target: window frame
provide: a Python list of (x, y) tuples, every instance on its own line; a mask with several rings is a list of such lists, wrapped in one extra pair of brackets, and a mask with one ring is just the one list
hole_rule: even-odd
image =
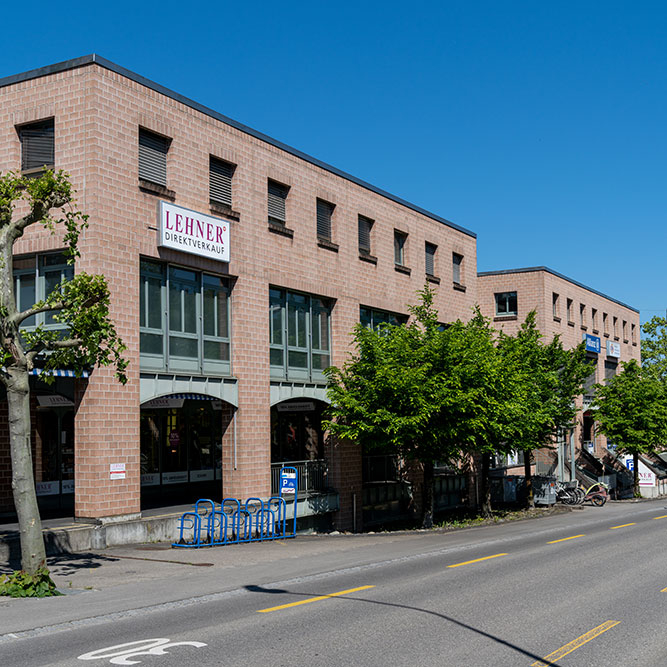
[[(171, 138), (139, 125), (138, 132), (138, 158), (137, 163), (139, 180), (147, 182), (160, 187), (167, 188), (168, 176), (168, 155), (172, 142)], [(147, 164), (146, 161), (157, 155), (161, 156), (157, 171), (154, 165)], [(151, 141), (154, 145), (150, 146)], [(144, 141), (142, 144), (142, 137)]]
[[(518, 294), (516, 290), (494, 293), (495, 313), (496, 317), (516, 317), (518, 314)], [(504, 301), (506, 310), (502, 312), (499, 308), (501, 301)], [(514, 310), (510, 308), (512, 299), (514, 299)]]
[(402, 231), (394, 228), (394, 265), (400, 267), (407, 268), (406, 257), (406, 248), (408, 236), (408, 233)]
[(333, 216), (336, 205), (321, 198), (316, 198), (316, 229), (317, 239), (321, 241), (330, 242), (332, 241)]
[[(237, 165), (211, 154), (209, 156), (209, 203), (219, 206), (225, 207), (231, 210), (233, 203), (233, 180)], [(219, 189), (225, 192), (224, 199), (217, 199), (214, 194), (214, 191)], [(219, 179), (220, 183), (214, 183), (214, 179)], [(224, 173), (226, 169), (227, 173)]]
[[(372, 249), (372, 230), (375, 221), (369, 217), (359, 214), (358, 217), (358, 250), (360, 254), (367, 255), (371, 255)], [(367, 237), (368, 243), (364, 245), (364, 237)]]
[[(15, 126), (21, 147), (21, 174), (27, 176), (34, 177), (38, 177), (44, 173), (48, 169), (52, 170), (55, 169), (55, 117), (48, 117), (40, 120), (22, 124)], [(26, 137), (23, 132), (49, 127), (51, 137), (50, 144), (51, 160), (42, 164), (36, 164), (33, 166), (26, 166), (28, 156), (26, 153)]]
[(464, 285), (463, 275), (463, 271), (464, 255), (460, 254), (461, 253), (452, 252), (452, 278), (453, 284), (458, 285)]
[[(290, 186), (271, 179), (267, 179), (267, 219), (269, 224), (277, 225), (282, 227), (286, 227), (287, 217), (287, 199), (289, 195)], [(282, 208), (282, 217), (279, 215), (272, 215), (272, 213), (279, 213)]]
[[(425, 275), (429, 277), (437, 277), (436, 266), (436, 256), (438, 247), (436, 244), (426, 241), (425, 242), (424, 248), (425, 270)], [(431, 270), (429, 273), (429, 262)], [(429, 249), (431, 251), (429, 254)]]

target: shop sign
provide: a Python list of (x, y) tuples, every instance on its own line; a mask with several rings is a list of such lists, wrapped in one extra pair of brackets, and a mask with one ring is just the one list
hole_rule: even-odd
[(162, 473), (162, 484), (169, 484), (186, 483), (188, 480), (188, 475), (187, 471), (181, 471), (175, 472)]
[(39, 496), (56, 495), (60, 493), (60, 481), (48, 481), (46, 482), (36, 482), (35, 486), (36, 488), (36, 495)]
[(125, 463), (110, 463), (109, 466), (109, 477), (111, 480), (126, 479), (126, 472)]
[(151, 409), (162, 408), (166, 409), (175, 408), (179, 409), (183, 407), (184, 399), (181, 398), (160, 397), (162, 398), (156, 398), (142, 404), (141, 409)]
[(51, 395), (40, 395), (36, 396), (39, 406), (46, 407), (70, 407), (74, 406), (74, 402), (65, 397), (55, 394)]
[(584, 334), (585, 346), (586, 351), (593, 352), (599, 354), (601, 350), (601, 341), (600, 337), (589, 334)]
[(303, 401), (299, 402), (280, 403), (276, 406), (278, 412), (309, 412), (314, 411), (315, 407), (313, 401)]
[[(639, 459), (639, 485), (641, 486), (656, 487), (656, 475)], [(625, 455), (625, 459), (624, 462), (626, 467), (629, 471), (634, 472), (634, 461), (632, 455)]]
[(141, 486), (155, 486), (160, 484), (160, 477), (159, 473), (154, 473), (150, 474), (141, 474)]
[(180, 434), (176, 431), (171, 431), (169, 434), (168, 438), (169, 440), (169, 444), (171, 448), (176, 449), (180, 444)]
[(205, 481), (209, 481), (214, 479), (214, 472), (211, 468), (211, 470), (202, 470), (190, 471), (190, 481), (193, 482)]
[(75, 487), (75, 483), (73, 479), (68, 480), (63, 480), (61, 484), (61, 490), (62, 494), (69, 494), (74, 493)]
[(225, 262), (230, 262), (229, 239), (229, 222), (201, 213), (196, 212), (164, 201), (159, 201), (158, 246), (165, 247), (196, 255), (210, 258)]
[(621, 354), (621, 350), (620, 343), (615, 342), (611, 341), (606, 341), (606, 350), (607, 356), (611, 357), (620, 358)]

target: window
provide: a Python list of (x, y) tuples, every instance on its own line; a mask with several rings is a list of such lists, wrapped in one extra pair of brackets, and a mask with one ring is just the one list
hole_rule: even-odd
[(270, 351), (271, 376), (275, 377), (295, 379), (324, 379), (323, 371), (330, 365), (330, 321), (332, 306), (331, 301), (312, 295), (291, 292), (273, 287), (269, 289)]
[(268, 221), (272, 223), (284, 226), (286, 222), (286, 200), (290, 187), (268, 179)]
[(609, 336), (608, 321), (608, 314), (603, 312), (603, 332), (605, 336)]
[(636, 345), (636, 326), (633, 322), (631, 325), (631, 341), (633, 345)]
[(555, 293), (552, 293), (552, 310), (554, 319), (560, 319), (559, 316), (559, 294)]
[(618, 331), (618, 317), (614, 316), (613, 319), (613, 335), (615, 340), (619, 340)]
[[(18, 257), (13, 258), (15, 295), (17, 310), (21, 312), (30, 308), (37, 302), (45, 299), (64, 281), (73, 279), (74, 269), (71, 264), (67, 264), (66, 258), (61, 252), (24, 258)], [(35, 315), (27, 319), (21, 324), (21, 328), (29, 330), (39, 326), (52, 330), (66, 330), (66, 326), (56, 321), (54, 311)]]
[(408, 317), (404, 315), (380, 310), (373, 309), (362, 306), (360, 308), (360, 322), (364, 327), (377, 329), (380, 325), (385, 324), (396, 326), (407, 323)]
[(437, 247), (437, 245), (427, 242), (425, 244), (425, 272), (427, 276), (436, 276), (435, 267), (435, 262)]
[(593, 308), (591, 310), (591, 323), (593, 331), (593, 334), (597, 332), (598, 325), (597, 318), (597, 309)]
[(140, 348), (142, 369), (164, 370), (225, 375), (229, 373), (230, 346), (229, 327), (229, 291), (227, 281), (220, 277), (173, 266), (168, 266), (149, 260), (141, 260), (140, 277)]
[(627, 329), (627, 323), (624, 319), (622, 322), (622, 332), (623, 342), (626, 343), (628, 342)]
[(139, 179), (143, 180), (166, 187), (167, 183), (167, 154), (171, 140), (167, 138), (139, 127)]
[(395, 264), (398, 266), (405, 266), (405, 246), (407, 239), (407, 234), (394, 229), (394, 254)]
[(371, 254), (371, 232), (374, 221), (364, 216), (360, 215), (358, 217), (358, 238), (359, 252), (363, 254)]
[(496, 293), (495, 297), (496, 315), (500, 316), (511, 315), (517, 315), (517, 292), (510, 292)]
[(605, 384), (609, 382), (616, 374), (617, 370), (617, 360), (611, 360), (607, 359), (604, 363), (605, 373)]
[(452, 260), (453, 282), (458, 285), (463, 285), (462, 265), (463, 261), (463, 255), (452, 253)]
[(330, 241), (332, 232), (331, 227), (332, 217), (335, 205), (320, 199), (317, 199), (317, 214), (316, 218), (317, 228), (317, 238), (323, 240)]
[(568, 298), (566, 302), (567, 318), (568, 323), (573, 323), (572, 316), (572, 310), (573, 300)]
[(584, 380), (583, 395), (586, 400), (592, 400), (594, 393), (594, 386), (596, 382), (597, 359), (597, 355), (587, 354), (587, 360), (590, 365), (590, 375)]
[(224, 161), (210, 155), (210, 171), (209, 194), (210, 202), (231, 208), (232, 206), (232, 180), (235, 169), (235, 165)]
[(580, 324), (581, 328), (586, 326), (585, 313), (585, 306), (584, 304), (580, 304)]
[(24, 175), (41, 175), (45, 168), (53, 169), (55, 165), (54, 153), (55, 143), (54, 118), (21, 126), (17, 128), (21, 147), (21, 169)]

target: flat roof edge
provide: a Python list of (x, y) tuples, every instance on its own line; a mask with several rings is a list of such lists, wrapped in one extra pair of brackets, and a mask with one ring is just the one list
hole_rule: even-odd
[(478, 277), (513, 274), (520, 273), (545, 272), (567, 281), (576, 286), (584, 289), (639, 314), (640, 310), (608, 295), (598, 290), (592, 288), (571, 278), (549, 268), (545, 266), (538, 266), (534, 267), (529, 267), (491, 271), (485, 271), (476, 273)]
[(96, 54), (84, 56), (9, 76), (0, 79), (0, 88), (37, 78), (73, 69), (94, 63), (168, 97), (230, 126), (242, 132), (271, 145), (309, 163), (355, 184), (398, 204), (476, 239), (476, 233), (403, 199), (322, 161), (221, 114), (212, 109), (114, 63)]

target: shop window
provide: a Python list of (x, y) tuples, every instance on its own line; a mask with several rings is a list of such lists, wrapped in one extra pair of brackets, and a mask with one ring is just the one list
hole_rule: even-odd
[(139, 127), (139, 158), (138, 171), (139, 179), (161, 186), (166, 187), (167, 183), (167, 154), (171, 140), (168, 138), (154, 133)]
[[(27, 257), (17, 257), (13, 259), (14, 273), (14, 283), (17, 309), (21, 312), (31, 307), (37, 302), (45, 299), (65, 281), (73, 279), (74, 269), (71, 264), (67, 264), (66, 258), (61, 252), (42, 255)], [(37, 326), (42, 326), (47, 329), (66, 331), (66, 326), (56, 320), (57, 312), (47, 312), (35, 315), (27, 319), (22, 323), (21, 328), (28, 330), (33, 329)]]
[(453, 283), (459, 285), (464, 285), (463, 277), (462, 268), (464, 256), (457, 253), (452, 253), (452, 271)]
[(277, 288), (269, 288), (270, 350), (271, 376), (292, 379), (324, 379), (323, 371), (330, 365), (330, 323), (332, 303), (328, 300), (316, 296), (288, 291)]
[(335, 205), (320, 199), (317, 199), (317, 213), (316, 217), (317, 221), (317, 236), (319, 240), (331, 241), (332, 235), (332, 218)]
[(359, 215), (358, 218), (358, 238), (359, 252), (362, 254), (370, 255), (371, 251), (371, 233), (374, 222), (372, 219)]
[(55, 141), (54, 118), (20, 126), (17, 129), (21, 146), (21, 170), (24, 175), (33, 176), (39, 176), (47, 169), (53, 169), (55, 165), (54, 155), (55, 151)]
[(210, 202), (219, 205), (230, 208), (232, 207), (232, 181), (235, 169), (235, 165), (224, 161), (210, 155), (210, 171), (209, 194)]
[(435, 276), (435, 266), (437, 246), (434, 244), (425, 241), (425, 272), (427, 276)]
[(170, 267), (148, 260), (141, 260), (140, 308), (140, 335), (141, 369), (176, 371), (220, 375), (228, 375), (230, 368), (229, 305), (229, 291), (227, 282), (224, 278), (177, 267)]
[(268, 219), (269, 223), (285, 226), (286, 222), (286, 201), (289, 190), (289, 187), (268, 179)]
[(386, 324), (396, 326), (407, 323), (408, 317), (404, 315), (386, 311), (379, 310), (361, 306), (360, 309), (360, 322), (364, 327), (378, 329), (381, 325)]
[(394, 231), (394, 260), (396, 266), (403, 267), (406, 265), (405, 248), (408, 235), (395, 229)]
[(495, 295), (495, 310), (497, 316), (502, 316), (517, 315), (517, 291), (510, 292), (496, 293)]
[(561, 319), (560, 318), (559, 311), (560, 306), (559, 305), (559, 294), (554, 292), (552, 295), (552, 310), (553, 318), (557, 320)]

